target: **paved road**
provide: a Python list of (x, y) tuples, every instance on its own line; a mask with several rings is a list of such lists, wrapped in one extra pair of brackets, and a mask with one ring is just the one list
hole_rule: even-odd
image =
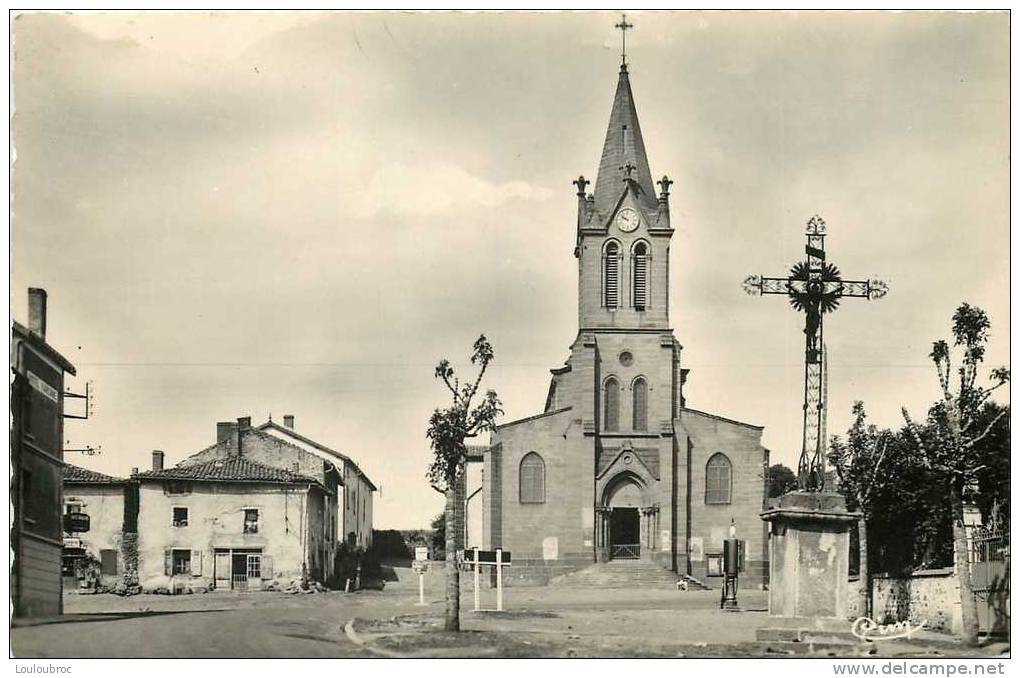
[[(442, 608), (440, 579), (432, 580), (430, 608), (417, 607), (417, 588), (409, 576), (379, 592), (307, 594), (258, 593), (244, 594), (218, 593), (188, 596), (140, 596), (121, 598), (110, 595), (65, 597), (66, 617), (53, 621), (13, 629), (11, 639), (14, 656), (26, 658), (133, 657), (157, 658), (359, 657), (374, 656), (348, 639), (342, 629), (350, 618), (384, 619), (403, 614), (419, 614), (428, 609), (439, 614)], [(696, 640), (750, 640), (755, 622), (748, 618), (709, 616), (727, 628), (705, 624), (706, 614), (718, 605), (715, 592), (637, 591), (607, 591), (513, 587), (506, 590), (507, 610), (554, 610), (555, 616), (537, 626), (556, 635), (595, 631), (611, 621), (616, 634), (641, 636), (650, 618), (687, 636), (696, 630)], [(465, 628), (488, 626), (470, 612), (473, 597), (466, 580), (462, 602)], [(483, 591), (483, 607), (494, 605), (494, 591)], [(749, 595), (752, 607), (764, 604), (762, 593)], [(520, 630), (521, 622), (507, 624), (507, 630)], [(530, 627), (540, 620), (533, 619), (523, 624)]]
[[(74, 613), (77, 601), (71, 601), (68, 617), (58, 621), (13, 629), (11, 636), (12, 653), (19, 658), (119, 658), (124, 657), (171, 658), (357, 657), (373, 655), (347, 640), (342, 627), (351, 617), (386, 618), (419, 610), (407, 594), (400, 592), (363, 592), (355, 594), (326, 593), (292, 596), (264, 593), (247, 595), (213, 594), (186, 599), (150, 600), (161, 597), (149, 596), (120, 599), (110, 596), (91, 596), (112, 604), (130, 602), (134, 604), (134, 611)], [(206, 609), (170, 609), (173, 603)]]

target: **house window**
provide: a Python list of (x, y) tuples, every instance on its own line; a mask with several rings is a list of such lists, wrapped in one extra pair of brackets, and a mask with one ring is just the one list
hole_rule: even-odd
[(187, 507), (173, 507), (172, 512), (172, 527), (187, 527), (189, 520), (189, 511)]
[(632, 416), (632, 429), (635, 431), (648, 431), (647, 403), (648, 399), (648, 388), (646, 380), (642, 377), (638, 377), (633, 383), (632, 390), (633, 401)]
[(632, 252), (632, 295), (633, 307), (638, 311), (645, 311), (647, 306), (648, 290), (648, 247), (646, 243), (639, 241), (634, 246)]
[(261, 560), (261, 554), (248, 554), (246, 560), (246, 573), (248, 579), (261, 579), (262, 575)]
[(541, 456), (534, 452), (529, 452), (522, 460), (520, 464), (519, 491), (519, 498), (521, 503), (545, 503), (545, 465)]
[(732, 472), (730, 460), (723, 453), (716, 453), (709, 460), (706, 466), (706, 481), (705, 500), (706, 504), (731, 504), (731, 478)]
[(614, 241), (610, 241), (605, 246), (603, 254), (603, 305), (610, 310), (615, 310), (619, 305), (619, 244)]
[(619, 383), (616, 378), (611, 377), (605, 381), (604, 392), (604, 422), (603, 426), (605, 431), (619, 431), (619, 404), (620, 392)]
[(259, 510), (257, 509), (244, 509), (244, 526), (243, 530), (245, 534), (258, 534)]
[(172, 566), (171, 572), (175, 575), (184, 574), (191, 574), (191, 551), (187, 549), (173, 549), (171, 562)]

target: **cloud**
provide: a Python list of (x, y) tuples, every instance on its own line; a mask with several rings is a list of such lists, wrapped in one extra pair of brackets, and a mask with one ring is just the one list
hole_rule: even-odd
[(354, 191), (354, 212), (356, 216), (368, 219), (387, 213), (406, 216), (443, 214), (476, 207), (495, 207), (511, 201), (546, 201), (554, 194), (551, 190), (520, 180), (497, 183), (473, 175), (458, 166), (448, 163), (429, 164), (423, 163), (408, 164), (394, 163), (380, 168), (373, 173), (364, 191)]

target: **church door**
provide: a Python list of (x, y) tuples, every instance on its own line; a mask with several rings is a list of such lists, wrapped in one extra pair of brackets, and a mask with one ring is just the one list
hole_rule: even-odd
[(614, 507), (611, 513), (610, 524), (610, 559), (636, 559), (640, 557), (640, 517), (638, 508), (630, 508)]

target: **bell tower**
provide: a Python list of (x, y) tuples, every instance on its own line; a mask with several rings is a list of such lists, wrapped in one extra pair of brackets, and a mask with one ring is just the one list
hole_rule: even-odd
[[(579, 261), (579, 327), (581, 331), (606, 328), (618, 330), (669, 329), (668, 257), (672, 232), (669, 214), (669, 188), (672, 183), (665, 175), (659, 182), (653, 182), (631, 88), (627, 64), (621, 66), (593, 194), (585, 193), (590, 182), (582, 176), (576, 180), (578, 203), (577, 237), (575, 255)], [(655, 184), (661, 189), (656, 195)]]

